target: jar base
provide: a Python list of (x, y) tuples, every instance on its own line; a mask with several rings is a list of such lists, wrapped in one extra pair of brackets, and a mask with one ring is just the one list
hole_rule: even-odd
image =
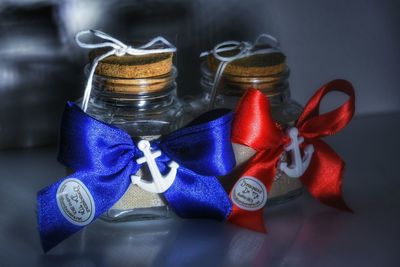
[(303, 188), (300, 187), (300, 188), (293, 190), (290, 191), (285, 194), (280, 196), (276, 196), (269, 199), (268, 200), (266, 206), (273, 206), (283, 204), (290, 201), (295, 199), (299, 197), (302, 193), (303, 192)]
[(126, 209), (111, 209), (107, 211), (107, 212), (100, 216), (100, 219), (107, 222), (115, 222), (134, 221), (157, 220), (167, 219), (172, 217), (172, 213), (166, 205), (161, 207), (144, 208)]
[[(161, 220), (166, 219), (173, 217), (173, 214), (166, 205), (162, 207), (145, 208), (125, 209), (112, 209), (100, 216), (101, 220), (112, 223), (116, 222), (135, 221), (157, 220)], [(273, 206), (283, 204), (293, 200), (297, 198), (302, 195), (303, 188), (298, 188), (290, 191), (284, 195), (278, 196), (268, 199), (266, 206)]]

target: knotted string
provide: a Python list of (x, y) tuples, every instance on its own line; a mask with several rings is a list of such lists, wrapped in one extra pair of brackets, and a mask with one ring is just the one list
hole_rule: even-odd
[[(239, 59), (247, 57), (258, 54), (267, 54), (276, 52), (280, 52), (279, 48), (280, 46), (279, 41), (274, 37), (268, 34), (263, 33), (257, 37), (254, 43), (243, 41), (241, 42), (232, 40), (223, 42), (215, 46), (212, 50), (203, 52), (200, 54), (200, 58), (211, 54), (215, 58), (220, 61), (216, 72), (214, 77), (213, 86), (211, 92), (210, 100), (208, 109), (211, 109), (214, 105), (220, 80), (225, 69), (228, 64), (233, 61)], [(265, 39), (265, 43), (271, 47), (267, 48), (254, 50), (254, 47), (261, 44), (263, 39)], [(237, 53), (231, 56), (223, 56), (219, 53), (227, 52), (228, 51), (238, 51)]]
[[(176, 52), (176, 47), (164, 38), (159, 36), (153, 39), (147, 43), (143, 45), (136, 47), (131, 46), (127, 45), (113, 37), (103, 32), (96, 30), (85, 30), (77, 33), (75, 37), (75, 42), (82, 48), (93, 49), (107, 47), (113, 48), (111, 50), (97, 57), (93, 60), (84, 93), (82, 103), (82, 107), (83, 111), (87, 110), (89, 100), (92, 88), (92, 83), (94, 74), (97, 66), (100, 61), (110, 56), (114, 55), (119, 57), (127, 54), (130, 55), (145, 55), (149, 54), (170, 53)], [(105, 42), (97, 43), (86, 43), (81, 41), (80, 37), (88, 34), (92, 34), (97, 37), (103, 40), (107, 40)], [(152, 48), (156, 43), (162, 44), (163, 48)]]

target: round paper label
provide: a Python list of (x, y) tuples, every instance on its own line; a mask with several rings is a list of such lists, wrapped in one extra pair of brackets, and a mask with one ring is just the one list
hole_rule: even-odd
[(88, 189), (81, 181), (75, 178), (68, 178), (62, 182), (58, 188), (56, 196), (57, 200), (58, 207), (63, 216), (71, 223), (79, 226), (83, 226), (89, 224), (93, 220), (95, 213), (95, 206), (93, 198)]
[(260, 209), (266, 204), (267, 198), (267, 191), (265, 187), (261, 181), (254, 177), (249, 176), (245, 176), (240, 178), (237, 182), (234, 187), (231, 195), (233, 203), (242, 209), (252, 211)]

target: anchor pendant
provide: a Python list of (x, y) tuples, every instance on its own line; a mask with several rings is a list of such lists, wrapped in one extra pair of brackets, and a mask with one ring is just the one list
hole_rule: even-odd
[(295, 127), (289, 129), (288, 134), (291, 140), (291, 143), (285, 147), (285, 151), (291, 151), (291, 156), (292, 162), (290, 166), (285, 162), (280, 163), (279, 168), (286, 174), (290, 177), (294, 178), (298, 178), (302, 176), (308, 167), (309, 166), (314, 149), (313, 145), (307, 145), (304, 150), (304, 158), (301, 157), (300, 146), (304, 141), (304, 138), (298, 136), (298, 129)]
[(172, 160), (168, 165), (170, 169), (169, 173), (165, 177), (161, 174), (155, 161), (155, 159), (162, 155), (160, 149), (151, 153), (151, 146), (149, 141), (145, 140), (141, 140), (138, 144), (138, 148), (143, 152), (144, 156), (136, 160), (137, 164), (141, 164), (146, 162), (148, 166), (153, 179), (153, 182), (142, 180), (140, 176), (132, 175), (131, 178), (132, 183), (137, 185), (144, 190), (149, 192), (156, 193), (163, 193), (171, 186), (175, 179), (179, 165), (179, 164)]

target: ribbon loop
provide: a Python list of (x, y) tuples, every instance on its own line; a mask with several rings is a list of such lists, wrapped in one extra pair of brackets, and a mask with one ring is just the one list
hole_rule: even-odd
[[(72, 102), (68, 102), (64, 111), (61, 124), (60, 135), (58, 159), (61, 163), (74, 170), (93, 171), (98, 171), (98, 166), (104, 166), (102, 174), (112, 174), (116, 173), (139, 153), (130, 136), (125, 132), (118, 128), (110, 125), (105, 129), (104, 123), (93, 118), (82, 112), (82, 110)], [(96, 135), (92, 135), (95, 131)]]
[(263, 42), (261, 41), (263, 41), (271, 47), (274, 47), (279, 48), (280, 46), (280, 42), (279, 44), (278, 38), (277, 40), (274, 36), (264, 33), (260, 35), (259, 35), (255, 41), (255, 44), (258, 45), (262, 44)]
[[(116, 49), (123, 47), (127, 47), (125, 44), (118, 40), (105, 33), (98, 30), (94, 30), (93, 29), (89, 30), (86, 30), (78, 32), (75, 37), (75, 40), (78, 45), (83, 48), (94, 49), (96, 48), (109, 47)], [(103, 40), (107, 40), (111, 42), (93, 43), (88, 43), (81, 41), (81, 37), (85, 35), (93, 35)]]
[[(297, 125), (301, 133), (306, 139), (315, 138), (332, 135), (344, 128), (350, 121), (354, 115), (355, 107), (355, 97), (353, 85), (345, 80), (334, 80), (326, 84), (314, 94), (304, 108), (303, 112), (298, 120)], [(324, 96), (333, 91), (341, 92), (349, 96), (348, 100), (344, 102), (341, 106), (331, 111), (321, 115), (319, 111), (321, 102)]]
[[(211, 54), (218, 60), (221, 61), (226, 62), (235, 60), (247, 55), (251, 50), (253, 47), (252, 43), (246, 42), (230, 41), (226, 41), (217, 45), (210, 51), (203, 52), (200, 56), (201, 57)], [(219, 53), (227, 52), (228, 51), (237, 51), (237, 53), (232, 55), (233, 56), (223, 56)]]
[(218, 175), (218, 176), (226, 174), (235, 166), (235, 160), (233, 152), (231, 154), (231, 145), (227, 146), (230, 142), (231, 131), (231, 127), (226, 127), (232, 123), (233, 113), (226, 109), (218, 109), (206, 113), (197, 118), (186, 127), (176, 132), (163, 137), (158, 146), (171, 158), (191, 170), (197, 173), (208, 176)]
[(270, 104), (265, 95), (258, 90), (250, 87), (246, 92), (240, 101), (236, 109), (233, 124), (239, 127), (232, 127), (232, 142), (245, 145), (259, 151), (279, 147), (286, 136), (280, 129), (276, 127), (276, 124), (273, 120), (270, 111)]

